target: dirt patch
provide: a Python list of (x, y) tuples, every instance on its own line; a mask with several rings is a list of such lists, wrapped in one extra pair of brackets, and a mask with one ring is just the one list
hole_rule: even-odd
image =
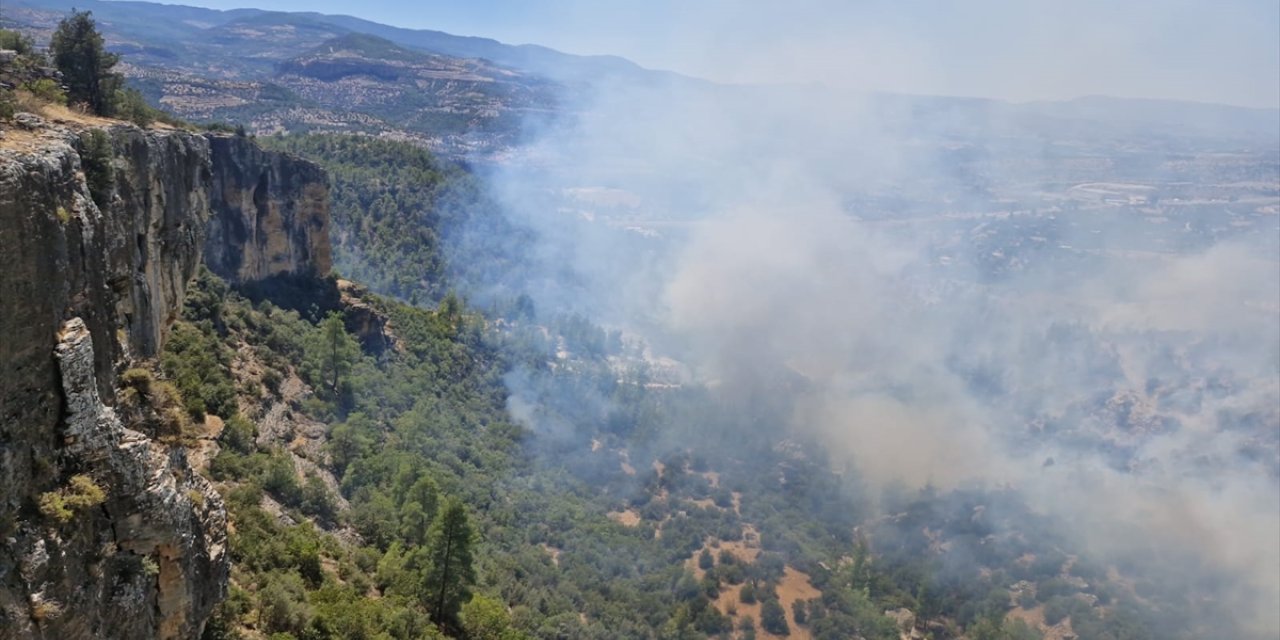
[[(66, 106), (41, 100), (24, 91), (17, 91), (17, 111), (32, 113), (46, 121), (34, 130), (28, 130), (18, 126), (0, 125), (0, 149), (22, 152), (31, 152), (48, 145), (51, 140), (61, 140), (67, 129), (76, 132), (89, 127), (102, 128), (130, 123), (120, 120), (101, 117), (70, 108)], [(151, 128), (172, 129), (173, 127), (156, 123)]]
[(922, 528), (922, 533), (929, 542), (929, 549), (932, 555), (940, 555), (949, 551), (952, 545), (951, 540), (944, 540), (943, 531), (940, 529), (935, 531), (926, 526)]
[(264, 512), (273, 517), (281, 526), (290, 527), (298, 524), (296, 520), (286, 512), (285, 508), (281, 504), (268, 494), (264, 493), (260, 502), (259, 506)]
[(326, 573), (331, 576), (334, 580), (340, 584), (345, 584), (345, 582), (340, 576), (340, 566), (338, 562), (330, 557), (322, 555), (320, 559), (321, 568)]
[(1143, 604), (1150, 604), (1150, 601), (1138, 594), (1136, 588), (1136, 582), (1132, 579), (1122, 575), (1116, 567), (1112, 566), (1107, 568), (1107, 581), (1124, 589), (1128, 596)]
[(787, 611), (789, 622), (794, 623), (791, 619), (791, 604), (799, 600), (807, 600), (821, 597), (821, 591), (812, 586), (809, 575), (786, 565), (784, 569), (784, 574), (777, 587), (778, 598)]
[(742, 603), (740, 593), (743, 585), (723, 586), (714, 605), (720, 612), (732, 619), (735, 631), (734, 638), (741, 636), (736, 632), (744, 616), (750, 616), (753, 620), (758, 638), (787, 638), (791, 640), (812, 640), (812, 635), (808, 627), (796, 624), (792, 607), (797, 600), (807, 600), (821, 597), (821, 592), (812, 586), (808, 575), (787, 566), (777, 588), (780, 603), (783, 607), (790, 632), (788, 636), (779, 636), (766, 632), (760, 624), (762, 603), (746, 604)]
[[(776, 590), (790, 629), (790, 634), (786, 637), (795, 640), (811, 640), (812, 635), (807, 626), (798, 625), (794, 619), (793, 604), (798, 601), (821, 598), (822, 593), (811, 584), (808, 574), (787, 566)], [(772, 634), (762, 633), (766, 638)]]
[(1076, 555), (1069, 555), (1060, 570), (1064, 574), (1069, 574), (1076, 563), (1078, 559)]
[(1056, 625), (1051, 626), (1046, 623), (1044, 612), (1044, 605), (1039, 605), (1032, 609), (1016, 608), (1006, 614), (1006, 619), (1023, 621), (1029, 626), (1042, 632), (1044, 640), (1063, 640), (1076, 637), (1071, 625), (1069, 617), (1065, 618)]
[(554, 565), (558, 567), (560, 563), (559, 560), (561, 553), (562, 555), (563, 550), (559, 548), (551, 546), (545, 543), (541, 543), (537, 546), (549, 555)]
[[(256, 444), (262, 447), (283, 446), (290, 455), (298, 482), (305, 483), (309, 475), (319, 477), (324, 484), (337, 510), (346, 511), (351, 507), (341, 492), (338, 480), (327, 467), (329, 457), (326, 449), (328, 428), (326, 424), (310, 419), (298, 408), (313, 392), (291, 369), (280, 384), (278, 401), (268, 393), (262, 383), (267, 368), (254, 351), (244, 343), (239, 343), (232, 361), (232, 375), (238, 384), (257, 386), (259, 394), (240, 394), (239, 405), (242, 415), (254, 416), (258, 432)], [(348, 536), (355, 532), (336, 528), (333, 533)]]
[(735, 632), (733, 637), (738, 639), (742, 635), (737, 632), (743, 618), (749, 616), (754, 620), (757, 637), (775, 637), (763, 631), (760, 622), (762, 605), (758, 601), (753, 604), (742, 604), (740, 593), (743, 585), (722, 586), (716, 601), (712, 604), (722, 613), (732, 620)]
[(704, 509), (712, 509), (720, 511), (725, 511), (725, 509), (715, 504), (714, 500), (710, 499), (697, 499), (688, 501)]
[[(776, 593), (785, 613), (790, 632), (786, 638), (797, 640), (811, 640), (812, 635), (807, 627), (796, 624), (792, 607), (795, 602), (819, 598), (823, 593), (813, 586), (807, 574), (786, 565), (783, 575), (777, 584)], [(729, 541), (710, 539), (686, 561), (685, 565), (700, 581), (707, 573), (698, 566), (698, 558), (704, 550), (710, 551), (718, 566), (721, 552), (726, 551), (733, 555), (738, 562), (744, 564), (755, 563), (761, 552), (758, 533), (752, 525), (744, 525), (744, 539)], [(713, 604), (721, 613), (732, 619), (735, 632), (732, 637), (741, 637), (737, 630), (743, 618), (749, 615), (754, 622), (758, 638), (783, 638), (767, 632), (760, 625), (762, 603), (746, 604), (741, 602), (742, 585), (722, 585), (718, 596)]]
[(19, 90), (18, 95), (18, 111), (32, 113), (45, 121), (32, 130), (6, 124), (0, 126), (0, 148), (21, 152), (31, 152), (46, 146), (52, 141), (60, 141), (66, 130), (61, 127), (67, 127), (76, 132), (86, 127), (106, 127), (125, 123), (122, 121), (104, 118), (78, 112), (63, 105), (43, 102)]
[(75, 110), (63, 105), (49, 103), (39, 107), (37, 114), (58, 124), (70, 124), (70, 123), (101, 127), (123, 124), (123, 121), (105, 118)]
[(619, 512), (608, 512), (607, 517), (625, 526), (631, 527), (635, 527), (639, 525), (642, 519), (639, 513), (633, 509), (629, 509)]
[(231, 372), (234, 379), (239, 383), (246, 386), (252, 384), (255, 391), (249, 394), (238, 394), (238, 407), (242, 415), (247, 417), (260, 416), (265, 412), (265, 403), (272, 397), (263, 384), (266, 368), (251, 347), (242, 342), (237, 345), (236, 350), (231, 362)]
[(690, 558), (685, 561), (685, 565), (700, 581), (707, 572), (698, 566), (698, 559), (703, 551), (708, 551), (714, 560), (715, 565), (720, 565), (720, 552), (728, 550), (739, 563), (752, 563), (759, 553), (759, 549), (749, 549), (744, 546), (741, 541), (726, 541), (710, 538), (704, 542), (703, 546), (692, 554)]
[(761, 552), (758, 533), (752, 525), (743, 525), (743, 540), (725, 541), (712, 538), (707, 540), (702, 547), (693, 554), (686, 564), (700, 580), (706, 573), (697, 567), (697, 558), (703, 550), (710, 550), (718, 565), (721, 551), (728, 551), (739, 563), (754, 563)]
[(631, 463), (629, 452), (625, 447), (618, 450), (618, 454), (620, 458), (620, 467), (624, 473), (630, 476), (636, 476), (636, 469)]
[(654, 534), (654, 539), (661, 539), (664, 526), (673, 518), (670, 514), (666, 514), (661, 521), (659, 521), (655, 527)]
[(35, 132), (14, 128), (0, 128), (0, 149), (4, 149), (24, 153), (34, 151), (48, 142)]

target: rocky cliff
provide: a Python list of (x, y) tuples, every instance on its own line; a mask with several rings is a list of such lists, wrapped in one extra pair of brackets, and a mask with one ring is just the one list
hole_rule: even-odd
[(324, 276), (331, 268), (327, 181), (321, 169), (313, 164), (285, 154), (264, 151), (247, 138), (238, 136), (211, 136), (209, 140), (213, 172), (211, 190), (213, 208), (218, 214), (211, 222), (205, 248), (209, 268), (230, 282), (246, 282), (284, 275)]
[(154, 441), (115, 412), (118, 376), (125, 369), (160, 352), (168, 328), (180, 311), (186, 285), (203, 259), (229, 281), (243, 283), (274, 275), (320, 276), (329, 270), (327, 191), (324, 173), (302, 160), (262, 151), (246, 138), (175, 131), (144, 131), (124, 124), (97, 128), (69, 123), (52, 125), (27, 115), (0, 139), (0, 364), (0, 607), (0, 638), (194, 638), (225, 590), (229, 561), (226, 552), (226, 515), (219, 495), (189, 466), (183, 446)]

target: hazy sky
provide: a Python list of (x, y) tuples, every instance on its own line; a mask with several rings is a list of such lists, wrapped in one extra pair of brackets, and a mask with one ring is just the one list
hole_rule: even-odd
[(951, 0), (788, 0), (362, 0), (198, 0), (182, 3), (219, 8), (243, 7), (353, 14), (387, 24), (491, 37), (510, 43), (535, 43), (574, 53), (609, 53), (624, 56), (641, 64), (723, 81), (767, 82), (794, 81), (920, 93), (997, 97), (1018, 100), (1073, 97), (1092, 94), (1183, 99), (1269, 107), (1280, 106), (1280, 3), (1275, 0)]

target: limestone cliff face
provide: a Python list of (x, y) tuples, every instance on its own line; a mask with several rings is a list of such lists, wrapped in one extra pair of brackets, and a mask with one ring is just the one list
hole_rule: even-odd
[[(328, 271), (327, 192), (323, 173), (300, 160), (263, 152), (246, 139), (172, 131), (144, 131), (122, 124), (105, 130), (106, 151), (92, 154), (89, 131), (28, 120), (20, 144), (0, 144), (0, 638), (188, 638), (198, 636), (210, 611), (224, 594), (228, 570), (225, 509), (216, 491), (188, 465), (185, 448), (156, 442), (123, 423), (115, 411), (117, 375), (137, 360), (156, 355), (181, 307), (186, 286), (207, 252), (219, 272), (235, 283), (281, 274), (318, 275)], [(40, 498), (72, 491), (74, 475), (88, 478), (105, 492), (104, 499), (76, 507), (65, 521), (40, 508)]]
[(263, 151), (247, 138), (232, 136), (211, 136), (209, 140), (214, 171), (212, 189), (213, 205), (218, 214), (212, 222), (206, 244), (206, 261), (212, 271), (232, 282), (254, 281), (281, 275), (326, 275), (331, 267), (327, 181), (322, 170), (315, 165), (288, 155)]

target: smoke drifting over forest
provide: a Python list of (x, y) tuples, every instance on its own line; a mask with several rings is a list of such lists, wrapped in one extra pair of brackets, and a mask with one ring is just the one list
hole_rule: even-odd
[[(1279, 163), (1274, 130), (1224, 129), (1214, 108), (1192, 109), (1179, 128), (1142, 123), (1142, 104), (1124, 103), (1125, 121), (1097, 120), (1088, 104), (1030, 105), (848, 93), (815, 87), (749, 88), (676, 83), (659, 86), (610, 86), (591, 94), (568, 121), (543, 128), (531, 148), (491, 180), (513, 219), (535, 230), (538, 241), (522, 274), (542, 315), (573, 311), (645, 339), (654, 354), (677, 359), (728, 404), (775, 396), (790, 415), (789, 423), (762, 427), (823, 442), (835, 467), (850, 466), (873, 491), (890, 487), (1009, 487), (1103, 562), (1134, 563), (1172, 579), (1205, 584), (1247, 631), (1263, 637), (1280, 632), (1280, 319), (1280, 283), (1274, 186)], [(1185, 191), (1254, 179), (1270, 183), (1253, 202)], [(518, 417), (535, 424), (538, 398), (524, 373), (509, 378)], [(1246, 155), (1260, 162), (1260, 177), (1202, 160), (1213, 153)], [(1152, 103), (1151, 123), (1168, 116)], [(1194, 210), (1180, 205), (1198, 198), (1208, 203)]]

